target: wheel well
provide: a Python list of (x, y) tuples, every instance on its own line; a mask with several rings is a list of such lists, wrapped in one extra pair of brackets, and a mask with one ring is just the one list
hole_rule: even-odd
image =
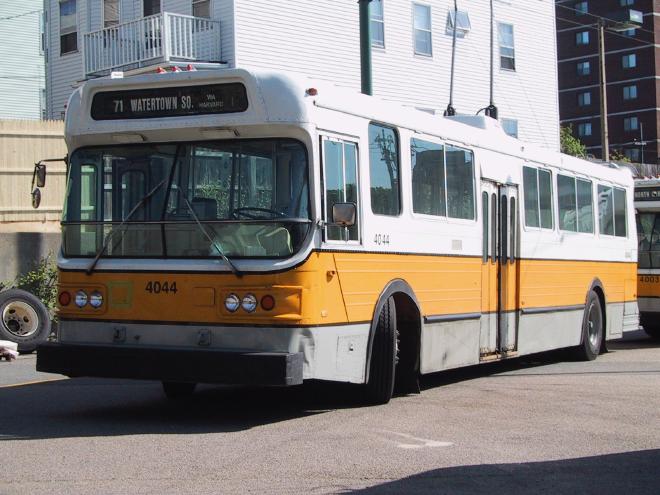
[(397, 328), (399, 343), (399, 362), (397, 370), (398, 375), (408, 374), (416, 376), (419, 372), (420, 364), (421, 324), (421, 316), (420, 311), (416, 303), (409, 295), (402, 292), (397, 292), (392, 295), (395, 304)]
[(601, 352), (606, 350), (607, 323), (607, 315), (605, 297), (604, 292), (601, 285), (594, 285), (592, 288), (593, 292), (595, 292), (600, 302), (603, 321), (603, 336), (601, 344)]

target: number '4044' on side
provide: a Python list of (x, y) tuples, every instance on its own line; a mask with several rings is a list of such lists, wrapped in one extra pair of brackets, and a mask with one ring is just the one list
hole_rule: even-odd
[(145, 291), (151, 294), (158, 294), (162, 293), (175, 295), (178, 291), (176, 281), (171, 282), (165, 281), (164, 282), (158, 281), (148, 281), (145, 287)]

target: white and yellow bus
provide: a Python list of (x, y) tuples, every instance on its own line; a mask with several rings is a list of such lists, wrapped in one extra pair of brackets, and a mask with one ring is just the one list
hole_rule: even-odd
[(506, 135), (494, 120), (482, 117), (443, 118), (368, 96), (276, 73), (223, 70), (174, 73), (88, 81), (71, 96), (66, 119), (69, 171), (59, 270), (59, 329), (56, 341), (39, 348), (37, 369), (69, 375), (162, 380), (167, 396), (190, 394), (197, 382), (246, 384), (293, 385), (315, 379), (364, 384), (372, 403), (388, 402), (395, 387), (404, 392), (418, 389), (418, 375), (572, 346), (580, 358), (593, 360), (609, 340), (637, 327), (636, 280), (637, 240), (634, 226), (633, 181), (628, 170), (591, 163), (528, 145)]
[(660, 339), (660, 179), (643, 179), (635, 181), (635, 206), (637, 214), (637, 225), (639, 245), (638, 250), (639, 257), (638, 264), (638, 299), (641, 324), (648, 335), (656, 339)]

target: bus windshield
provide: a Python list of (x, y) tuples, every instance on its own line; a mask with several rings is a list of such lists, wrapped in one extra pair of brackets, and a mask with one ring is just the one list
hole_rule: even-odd
[(637, 213), (638, 251), (638, 264), (639, 268), (660, 268), (660, 213), (652, 212)]
[(223, 255), (240, 258), (281, 258), (290, 256), (299, 250), (312, 223), (309, 211), (308, 166), (306, 151), (301, 143), (287, 139), (260, 139), (189, 143), (118, 146), (79, 149), (71, 156), (63, 223), (63, 248), (65, 256), (93, 257), (102, 249), (104, 257), (213, 258)]

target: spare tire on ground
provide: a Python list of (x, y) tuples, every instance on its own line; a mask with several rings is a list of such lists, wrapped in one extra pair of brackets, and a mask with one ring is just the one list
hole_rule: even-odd
[(46, 341), (51, 330), (51, 322), (49, 313), (45, 305), (35, 295), (20, 289), (8, 289), (0, 293), (0, 340), (8, 340), (17, 344), (19, 353), (28, 353), (34, 351), (38, 344)]

